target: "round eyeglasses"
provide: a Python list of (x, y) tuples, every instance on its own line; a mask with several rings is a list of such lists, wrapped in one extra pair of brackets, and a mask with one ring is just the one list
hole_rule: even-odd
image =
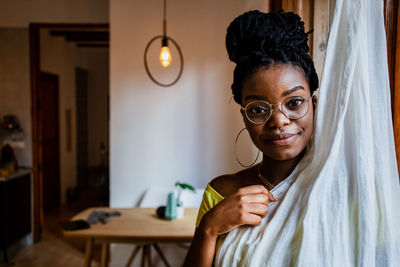
[(271, 104), (266, 101), (259, 100), (248, 103), (243, 109), (243, 107), (240, 109), (244, 110), (246, 116), (249, 121), (255, 124), (260, 124), (264, 123), (269, 120), (272, 114), (274, 105), (278, 105), (278, 110), (283, 114), (289, 119), (295, 120), (304, 117), (307, 113), (309, 109), (309, 105), (308, 103), (312, 98), (307, 99), (303, 97), (299, 96), (293, 96), (287, 98), (280, 102)]

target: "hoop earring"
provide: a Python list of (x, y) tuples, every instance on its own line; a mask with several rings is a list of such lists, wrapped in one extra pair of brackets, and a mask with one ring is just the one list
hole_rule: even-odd
[(257, 161), (259, 157), (260, 151), (259, 149), (258, 152), (256, 159), (249, 165), (246, 165), (240, 162), (239, 158), (237, 156), (236, 150), (237, 144), (239, 137), (244, 130), (248, 130), (245, 128), (244, 128), (240, 130), (236, 137), (234, 147), (234, 155), (236, 159), (236, 160), (239, 164), (240, 165), (243, 167), (252, 167)]

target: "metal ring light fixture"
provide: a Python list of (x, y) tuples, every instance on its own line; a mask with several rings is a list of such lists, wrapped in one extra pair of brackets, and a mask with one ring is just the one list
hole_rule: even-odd
[[(174, 85), (179, 79), (180, 78), (183, 71), (183, 63), (184, 65), (183, 59), (183, 55), (177, 43), (171, 38), (167, 36), (160, 35), (151, 39), (147, 45), (145, 50), (144, 59), (144, 63), (146, 71), (151, 80), (158, 85), (164, 87), (168, 87)], [(148, 50), (151, 44), (158, 39), (163, 39), (161, 38), (165, 38), (168, 40), (172, 42), (177, 49), (179, 53), (180, 61), (180, 69), (178, 75), (175, 79), (175, 80), (170, 83), (165, 84), (160, 82), (155, 79), (151, 73), (147, 63), (147, 58)]]
[[(164, 87), (168, 87), (174, 85), (180, 78), (183, 71), (183, 55), (178, 45), (172, 38), (167, 36), (166, 31), (166, 0), (164, 0), (164, 10), (163, 31), (163, 35), (159, 35), (154, 37), (150, 40), (146, 46), (144, 56), (144, 61), (145, 69), (148, 75), (153, 82), (160, 86)], [(161, 64), (165, 67), (169, 66), (171, 61), (171, 57), (168, 46), (168, 41), (171, 41), (177, 49), (180, 59), (180, 67), (178, 75), (171, 83), (162, 83), (156, 80), (153, 75), (152, 75), (148, 66), (147, 59), (148, 50), (152, 43), (160, 38), (162, 47), (160, 57)]]

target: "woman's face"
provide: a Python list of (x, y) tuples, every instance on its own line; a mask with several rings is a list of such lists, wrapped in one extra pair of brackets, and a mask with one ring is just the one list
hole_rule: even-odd
[[(248, 120), (243, 110), (242, 113), (246, 127), (250, 134), (253, 143), (263, 152), (264, 156), (276, 160), (288, 160), (296, 158), (305, 148), (310, 140), (313, 132), (313, 128), (314, 108), (316, 104), (316, 97), (305, 105), (309, 105), (307, 114), (303, 117), (298, 119), (289, 119), (278, 109), (278, 105), (273, 105), (273, 111), (270, 118), (264, 123), (260, 124), (254, 124)], [(242, 86), (242, 106), (245, 107), (248, 103), (258, 100), (266, 101), (272, 104), (280, 102), (289, 97), (296, 96), (300, 96), (306, 99), (310, 99), (311, 97), (309, 86), (302, 69), (288, 64), (274, 65), (267, 68), (261, 68), (245, 80)]]

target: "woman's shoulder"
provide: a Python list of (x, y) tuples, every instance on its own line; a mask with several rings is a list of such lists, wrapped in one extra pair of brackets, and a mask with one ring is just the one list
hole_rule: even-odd
[(222, 175), (215, 178), (210, 182), (210, 186), (221, 195), (224, 197), (226, 197), (234, 193), (237, 189), (236, 182), (237, 184), (235, 174), (225, 174), (227, 175)]
[(230, 195), (236, 193), (239, 188), (247, 186), (252, 184), (252, 179), (249, 179), (249, 177), (252, 177), (252, 173), (254, 172), (253, 168), (249, 168), (238, 172), (233, 174), (227, 174), (219, 176), (215, 178), (210, 182), (210, 186), (221, 195), (224, 197), (226, 197)]

